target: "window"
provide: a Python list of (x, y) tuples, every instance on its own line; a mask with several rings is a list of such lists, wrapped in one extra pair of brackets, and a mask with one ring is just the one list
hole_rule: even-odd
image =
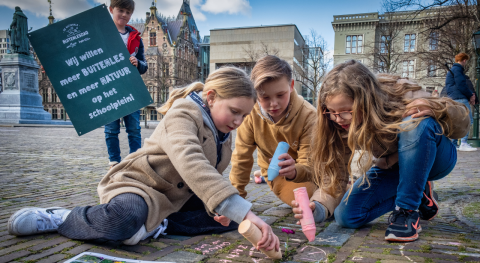
[(358, 54), (362, 53), (363, 43), (363, 36), (361, 35), (350, 35), (346, 37), (346, 54)]
[(407, 60), (403, 61), (403, 70), (402, 77), (407, 78), (415, 78), (415, 61), (413, 60)]
[(391, 51), (391, 37), (389, 36), (381, 36), (380, 51), (383, 54), (390, 53)]
[(57, 113), (57, 109), (53, 108), (55, 109), (52, 109), (52, 114), (51, 112), (52, 116), (52, 119), (57, 119), (58, 118)]
[(48, 102), (48, 94), (47, 89), (43, 89), (42, 92), (42, 96), (43, 102)]
[(435, 87), (426, 87), (426, 91), (429, 93), (432, 93), (435, 89)]
[(430, 32), (429, 42), (429, 46), (431, 51), (435, 51), (438, 50), (438, 39), (439, 33), (437, 32), (432, 32), (431, 34)]
[(148, 63), (148, 66), (147, 75), (152, 76), (156, 75), (154, 74), (155, 68), (155, 63)]
[(428, 63), (427, 74), (428, 77), (436, 77), (437, 75), (437, 71), (438, 67), (437, 66), (434, 62), (430, 60)]
[(151, 32), (150, 35), (150, 46), (156, 46), (156, 32)]
[(145, 120), (145, 109), (142, 109), (140, 115), (140, 120), (143, 121)]
[(64, 109), (61, 109), (60, 112), (61, 112), (60, 115), (62, 116), (59, 118), (63, 120), (64, 118)]
[(155, 110), (151, 110), (150, 113), (150, 120), (157, 120), (157, 111)]
[(405, 37), (404, 48), (404, 52), (415, 52), (415, 48), (416, 36), (415, 34), (406, 34)]

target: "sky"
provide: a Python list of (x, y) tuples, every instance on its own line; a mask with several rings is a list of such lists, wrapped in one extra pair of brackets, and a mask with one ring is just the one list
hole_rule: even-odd
[[(190, 0), (192, 12), (202, 37), (209, 34), (210, 29), (267, 25), (290, 24), (296, 24), (302, 35), (308, 35), (312, 29), (316, 30), (328, 43), (329, 50), (333, 51), (334, 41), (334, 32), (331, 24), (334, 15), (339, 15), (374, 12), (381, 11), (381, 0), (338, 0), (334, 1), (328, 0), (299, 0), (295, 1), (279, 0)], [(49, 9), (47, 0), (0, 0), (0, 30), (9, 28), (13, 15), (15, 6), (20, 6), (29, 19), (29, 26), (35, 30), (43, 27), (48, 24)], [(53, 16), (57, 19), (64, 19), (100, 4), (106, 3), (110, 4), (110, 0), (52, 0)], [(177, 15), (183, 0), (157, 0), (157, 10), (166, 16)], [(148, 12), (153, 0), (136, 0), (136, 7), (132, 19), (145, 18), (145, 13)]]

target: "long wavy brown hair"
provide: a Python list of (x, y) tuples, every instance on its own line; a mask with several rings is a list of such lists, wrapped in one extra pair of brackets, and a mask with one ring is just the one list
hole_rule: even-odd
[[(380, 74), (376, 76), (362, 64), (354, 60), (350, 60), (334, 67), (327, 75), (320, 89), (317, 107), (317, 121), (313, 130), (310, 162), (314, 172), (314, 181), (323, 191), (337, 198), (345, 187), (340, 181), (345, 181), (345, 174), (340, 174), (342, 170), (348, 172), (353, 181), (350, 167), (355, 149), (360, 151), (360, 157), (357, 164), (364, 175), (369, 170), (373, 163), (372, 147), (375, 138), (384, 145), (396, 140), (396, 135), (403, 131), (413, 129), (423, 118), (417, 118), (407, 121), (402, 121), (404, 113), (414, 107), (423, 106), (429, 107), (442, 127), (448, 127), (441, 132), (448, 136), (451, 125), (449, 118), (443, 119), (449, 106), (445, 107), (447, 98), (429, 98), (424, 104), (406, 107), (414, 99), (406, 99), (407, 93), (421, 90), (420, 86), (414, 83), (389, 74)], [(345, 147), (342, 135), (346, 133), (339, 125), (325, 117), (323, 113), (326, 108), (325, 103), (330, 97), (343, 94), (353, 99), (353, 116), (348, 133), (347, 145), (352, 152), (346, 168), (344, 163)], [(362, 183), (370, 186), (367, 176), (363, 176)]]

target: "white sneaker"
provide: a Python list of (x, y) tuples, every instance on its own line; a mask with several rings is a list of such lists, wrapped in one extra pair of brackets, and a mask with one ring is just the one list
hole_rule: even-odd
[(33, 207), (28, 208), (24, 208), (18, 211), (11, 216), (8, 221), (8, 233), (17, 236), (29, 235), (52, 232), (56, 232), (58, 228), (64, 221), (70, 212), (71, 210), (66, 209), (59, 207), (41, 208)]
[(144, 240), (152, 235), (154, 239), (157, 239), (160, 234), (165, 235), (166, 235), (165, 231), (167, 228), (168, 224), (168, 220), (164, 219), (163, 221), (157, 228), (150, 232), (146, 232), (146, 228), (144, 224), (132, 237), (128, 239), (123, 241), (123, 244), (128, 245), (135, 245), (142, 240)]
[(477, 151), (477, 148), (473, 147), (469, 144), (465, 142), (462, 142), (459, 148), (458, 147), (458, 151)]

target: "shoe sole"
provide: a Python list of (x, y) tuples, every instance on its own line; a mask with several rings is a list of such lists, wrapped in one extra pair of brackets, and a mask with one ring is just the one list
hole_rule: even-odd
[[(37, 208), (38, 210), (38, 207), (25, 207), (16, 212), (9, 218), (7, 226), (9, 234), (17, 236), (29, 235), (27, 234), (22, 234), (16, 231), (13, 226), (14, 221), (21, 215), (28, 210), (30, 210), (33, 208)], [(65, 208), (59, 207), (50, 207), (46, 209), (63, 209)], [(56, 232), (54, 231), (46, 231), (43, 233), (50, 232)]]
[(420, 225), (418, 230), (417, 228), (417, 233), (414, 235), (410, 237), (396, 237), (395, 235), (391, 234), (390, 234), (387, 236), (385, 238), (386, 241), (397, 242), (409, 242), (417, 240), (419, 236), (418, 235), (422, 230), (421, 226)]

